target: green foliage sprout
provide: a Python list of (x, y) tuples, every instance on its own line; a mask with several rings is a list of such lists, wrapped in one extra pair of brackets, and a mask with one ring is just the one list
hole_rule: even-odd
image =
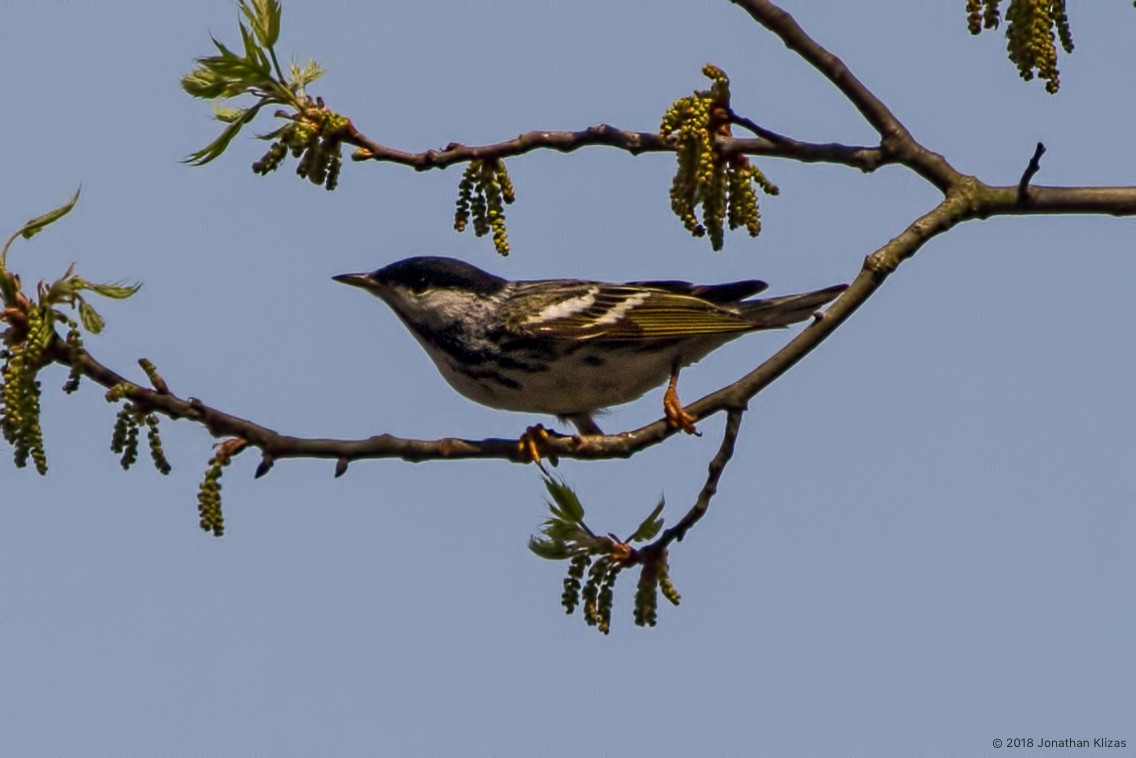
[[(214, 118), (225, 125), (220, 136), (185, 159), (193, 165), (205, 165), (220, 156), (245, 125), (251, 123), (265, 105), (285, 106), (274, 114), (288, 123), (259, 138), (272, 143), (267, 152), (251, 165), (255, 173), (265, 175), (277, 169), (289, 154), (298, 159), (297, 174), (329, 190), (336, 189), (342, 163), (342, 141), (350, 127), (349, 119), (327, 109), (322, 100), (308, 95), (305, 88), (325, 73), (316, 62), (310, 60), (302, 65), (292, 64), (286, 76), (277, 59), (275, 47), (280, 32), (281, 8), (279, 0), (239, 0), (238, 7), (245, 20), (238, 23), (243, 45), (240, 52), (233, 51), (214, 38), (217, 54), (196, 59), (197, 66), (181, 78), (181, 87), (191, 96), (212, 101)], [(234, 108), (222, 102), (245, 94), (256, 99), (248, 107)]]
[(459, 184), (459, 194), (456, 204), (454, 227), (457, 232), (463, 232), (472, 218), (475, 235), (481, 237), (492, 232), (495, 249), (501, 256), (507, 256), (510, 250), (505, 222), (504, 205), (515, 202), (515, 189), (503, 161), (495, 158), (486, 160), (478, 159), (472, 160), (466, 168)]
[[(1045, 90), (1054, 95), (1060, 87), (1056, 43), (1058, 39), (1065, 53), (1073, 53), (1074, 47), (1069, 25), (1065, 0), (1010, 0), (1006, 15), (1007, 25), (1005, 33), (1009, 60), (1016, 65), (1022, 80), (1030, 81), (1036, 76), (1046, 82)], [(977, 35), (984, 29), (996, 29), (1000, 23), (1000, 0), (967, 0), (968, 27), (971, 34)]]
[(569, 615), (582, 605), (584, 622), (606, 635), (610, 632), (615, 583), (622, 571), (637, 563), (642, 565), (635, 599), (634, 616), (637, 626), (655, 625), (657, 618), (657, 590), (661, 589), (665, 597), (677, 606), (680, 598), (669, 578), (665, 552), (636, 551), (632, 543), (647, 543), (658, 535), (664, 523), (661, 515), (664, 505), (663, 498), (625, 541), (613, 535), (597, 535), (584, 523), (584, 509), (576, 493), (563, 482), (546, 475), (543, 482), (550, 497), (548, 504), (551, 516), (541, 527), (542, 537), (530, 537), (529, 549), (538, 556), (550, 560), (568, 561), (567, 574), (562, 584), (561, 604)]
[[(8, 268), (8, 254), (13, 243), (20, 238), (29, 239), (51, 224), (67, 215), (75, 206), (81, 194), (78, 190), (66, 203), (44, 215), (31, 219), (10, 235), (0, 249), (0, 297), (4, 301), (0, 320), (8, 325), (0, 336), (5, 346), (0, 355), (4, 362), (0, 372), (0, 433), (13, 450), (15, 466), (23, 469), (30, 459), (42, 476), (48, 469), (40, 418), (41, 385), (38, 376), (40, 370), (51, 361), (46, 354), (60, 339), (56, 331), (57, 323), (67, 327), (67, 336), (63, 341), (70, 357), (71, 369), (63, 390), (71, 393), (78, 388), (84, 351), (81, 329), (93, 334), (101, 332), (106, 323), (83, 293), (88, 292), (115, 299), (124, 299), (137, 292), (140, 286), (120, 283), (95, 284), (76, 274), (73, 263), (57, 281), (38, 283), (34, 302), (22, 289), (20, 277)], [(66, 313), (64, 307), (78, 314), (78, 321)]]
[[(676, 100), (665, 112), (660, 128), (660, 136), (674, 140), (677, 148), (677, 169), (670, 189), (671, 209), (695, 238), (709, 235), (713, 251), (721, 250), (724, 242), (724, 223), (728, 222), (730, 230), (744, 226), (751, 237), (758, 236), (761, 228), (759, 204), (755, 186), (771, 196), (780, 192), (747, 157), (739, 153), (725, 154), (716, 147), (715, 138), (732, 136), (729, 81), (724, 71), (707, 63), (701, 72), (711, 80), (711, 87)], [(696, 208), (702, 205), (702, 222), (697, 219)]]

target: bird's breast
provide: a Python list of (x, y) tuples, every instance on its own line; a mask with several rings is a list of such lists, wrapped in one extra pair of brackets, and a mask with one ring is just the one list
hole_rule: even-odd
[(632, 401), (667, 381), (675, 364), (681, 367), (697, 361), (722, 342), (717, 339), (713, 345), (698, 345), (686, 340), (680, 351), (678, 344), (628, 342), (603, 344), (584, 341), (557, 345), (555, 352), (545, 345), (538, 348), (514, 350), (495, 357), (484, 355), (474, 362), (427, 346), (427, 351), (448, 383), (462, 395), (483, 405), (506, 410), (557, 415), (587, 413)]

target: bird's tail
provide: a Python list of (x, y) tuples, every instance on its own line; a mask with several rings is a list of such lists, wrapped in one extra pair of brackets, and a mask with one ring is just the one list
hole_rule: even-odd
[(777, 297), (745, 301), (740, 304), (740, 313), (757, 324), (757, 328), (774, 328), (787, 326), (809, 318), (817, 309), (833, 300), (846, 289), (847, 285), (841, 284), (810, 292)]

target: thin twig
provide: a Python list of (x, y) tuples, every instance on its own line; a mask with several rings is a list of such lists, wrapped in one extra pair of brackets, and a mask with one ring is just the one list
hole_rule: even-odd
[(1040, 160), (1046, 151), (1045, 146), (1039, 141), (1031, 158), (1018, 183), (1018, 204), (1023, 205), (1028, 204), (1030, 200), (1030, 196), (1029, 184), (1033, 177), (1037, 174), (1040, 169)]
[(786, 137), (778, 133), (763, 127), (750, 119), (733, 112), (731, 108), (729, 115), (730, 123), (742, 126), (759, 137), (768, 141), (773, 144), (780, 145), (792, 142), (791, 138)]
[(717, 488), (722, 474), (734, 451), (736, 440), (740, 431), (744, 408), (732, 408), (728, 411), (722, 441), (716, 454), (709, 464), (707, 478), (694, 504), (678, 522), (664, 531), (660, 537), (652, 546), (664, 550), (671, 542), (682, 541), (688, 531), (706, 514), (711, 500), (717, 492)]

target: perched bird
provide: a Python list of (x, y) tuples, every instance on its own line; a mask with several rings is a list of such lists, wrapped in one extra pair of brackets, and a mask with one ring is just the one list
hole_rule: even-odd
[(696, 285), (681, 281), (643, 281), (618, 284), (567, 279), (508, 281), (459, 260), (440, 257), (411, 257), (372, 272), (337, 275), (334, 280), (363, 288), (386, 302), (404, 322), (454, 390), (479, 403), (504, 410), (551, 414), (573, 422), (582, 434), (602, 434), (592, 417), (597, 411), (633, 400), (670, 380), (663, 402), (671, 426), (694, 433), (693, 418), (683, 410), (675, 390), (679, 370), (746, 332), (787, 326), (806, 319), (847, 288), (842, 284), (812, 292), (765, 299), (745, 300), (768, 287), (763, 281), (751, 280), (715, 285)]

